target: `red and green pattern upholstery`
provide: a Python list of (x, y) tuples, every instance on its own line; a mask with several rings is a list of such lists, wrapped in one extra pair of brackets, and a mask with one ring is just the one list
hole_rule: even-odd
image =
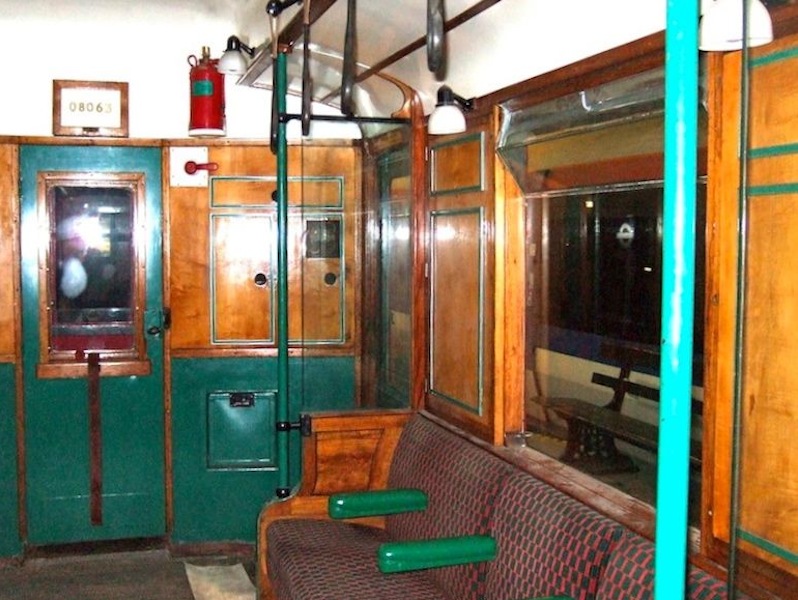
[(387, 516), (385, 531), (345, 522), (304, 519), (277, 520), (268, 527), (268, 569), (273, 588), (281, 600), (328, 600), (332, 598), (398, 600), (456, 599), (461, 600), (483, 600), (486, 563), (480, 563), (405, 573), (383, 574), (379, 572), (377, 560), (378, 548), (383, 542), (431, 539), (463, 535), (489, 534), (494, 499), (502, 481), (511, 470), (509, 465), (455, 434), (437, 425), (422, 415), (416, 415), (406, 425), (396, 449), (389, 476), (389, 488), (419, 488), (428, 495), (428, 508), (424, 511)]
[[(654, 543), (628, 531), (617, 545), (602, 577), (597, 595), (597, 600), (653, 600), (654, 574)], [(727, 600), (726, 584), (703, 570), (690, 566), (687, 572), (687, 579), (685, 597), (691, 600)], [(738, 592), (736, 598), (742, 600), (750, 597)]]
[(498, 546), (498, 558), (491, 563), (487, 578), (486, 597), (490, 600), (509, 600), (557, 595), (565, 595), (577, 600), (591, 600), (595, 598), (600, 578), (615, 545), (622, 534), (621, 526), (591, 510), (582, 504), (526, 474), (518, 473), (507, 479), (497, 500), (494, 516), (495, 522), (492, 534)]
[[(501, 484), (511, 469), (509, 465), (482, 450), (472, 443), (451, 433), (423, 418), (415, 418), (409, 423), (399, 442), (389, 476), (389, 488), (416, 487), (428, 493), (428, 507), (426, 511), (391, 515), (386, 518), (386, 529), (394, 540), (422, 540), (464, 535), (481, 535), (489, 533), (495, 498)], [(483, 592), (486, 565), (482, 563), (437, 569), (427, 572), (440, 587), (449, 591), (453, 597), (464, 600), (479, 598)]]

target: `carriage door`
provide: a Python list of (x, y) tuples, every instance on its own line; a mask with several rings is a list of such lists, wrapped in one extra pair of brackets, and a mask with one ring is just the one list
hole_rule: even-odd
[(130, 538), (162, 537), (165, 533), (164, 484), (164, 425), (162, 369), (164, 316), (162, 309), (161, 256), (161, 149), (140, 147), (24, 146), (20, 150), (24, 390), (26, 543), (39, 545)]

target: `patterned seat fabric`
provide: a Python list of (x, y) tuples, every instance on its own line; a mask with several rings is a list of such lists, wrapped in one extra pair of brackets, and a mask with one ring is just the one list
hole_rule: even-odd
[(385, 530), (342, 522), (305, 519), (278, 520), (270, 524), (268, 530), (268, 570), (274, 591), (280, 600), (360, 600), (426, 600), (438, 599), (483, 600), (486, 563), (398, 574), (382, 575), (377, 567), (377, 549), (384, 541), (424, 540), (449, 536), (489, 533), (494, 499), (502, 480), (511, 469), (509, 465), (420, 415), (416, 415), (406, 425), (396, 449), (389, 476), (389, 487), (419, 488), (427, 493), (429, 499), (427, 511), (387, 517)]
[(383, 530), (342, 522), (305, 519), (277, 520), (269, 525), (268, 567), (273, 589), (277, 598), (281, 600), (342, 600), (346, 599), (425, 600), (443, 600), (448, 598), (424, 573), (410, 573), (385, 576), (378, 571), (376, 556), (379, 545), (389, 539)]
[[(562, 594), (578, 600), (591, 600), (595, 598), (600, 578), (615, 545), (623, 532), (619, 525), (525, 473), (519, 473), (507, 479), (496, 503), (493, 533), (498, 546), (498, 556), (487, 572), (486, 597), (490, 600), (509, 600)], [(627, 600), (638, 597), (626, 596)]]
[[(428, 496), (428, 507), (426, 511), (400, 514), (386, 517), (386, 529), (393, 540), (421, 540), (463, 535), (489, 535), (496, 496), (501, 485), (512, 469), (509, 465), (468, 441), (422, 417), (416, 417), (407, 424), (398, 445), (389, 475), (388, 488), (416, 488), (424, 490)], [(428, 573), (440, 587), (459, 600), (476, 600), (482, 598), (487, 564), (480, 563), (432, 570)]]
[[(652, 600), (654, 583), (654, 543), (628, 531), (616, 547), (601, 580), (596, 598), (600, 600)], [(726, 584), (703, 570), (689, 566), (685, 597), (691, 600), (727, 600)], [(736, 598), (741, 600), (750, 598), (738, 591)]]

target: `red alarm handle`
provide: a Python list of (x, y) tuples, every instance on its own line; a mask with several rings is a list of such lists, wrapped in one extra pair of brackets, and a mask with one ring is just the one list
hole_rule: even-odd
[(186, 173), (190, 175), (196, 174), (195, 173), (200, 170), (215, 171), (219, 168), (217, 163), (197, 163), (194, 161), (186, 161), (184, 168)]

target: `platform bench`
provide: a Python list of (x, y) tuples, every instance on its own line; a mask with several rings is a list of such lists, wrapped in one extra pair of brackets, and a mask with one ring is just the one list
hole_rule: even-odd
[[(613, 397), (606, 405), (598, 405), (579, 398), (567, 398), (559, 397), (534, 399), (541, 405), (552, 410), (567, 423), (567, 444), (561, 460), (592, 473), (633, 471), (638, 470), (631, 458), (620, 452), (614, 443), (618, 439), (652, 452), (657, 452), (659, 431), (657, 426), (621, 413), (628, 393), (659, 403), (660, 393), (657, 388), (631, 381), (630, 376), (635, 368), (657, 368), (660, 354), (647, 348), (629, 344), (603, 343), (601, 349), (602, 358), (611, 360), (620, 366), (616, 375), (594, 372), (591, 378), (591, 383), (613, 389)], [(700, 468), (702, 449), (700, 441), (691, 439), (690, 460), (692, 466)], [(691, 398), (691, 411), (694, 416), (701, 416), (703, 403)]]

